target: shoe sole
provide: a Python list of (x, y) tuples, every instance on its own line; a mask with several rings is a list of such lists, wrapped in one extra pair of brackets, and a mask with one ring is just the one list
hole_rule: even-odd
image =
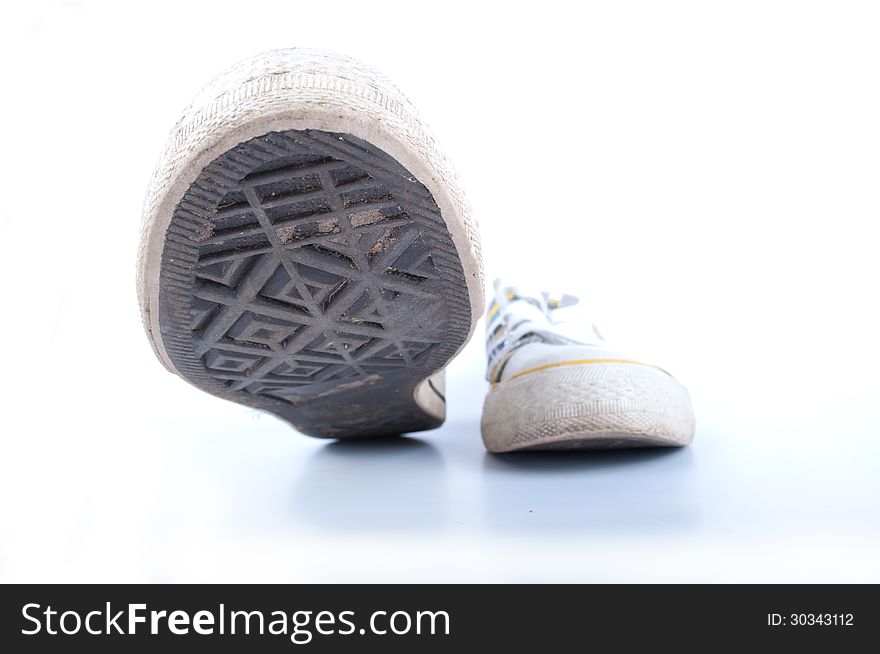
[(190, 109), (176, 129), (148, 197), (139, 286), (145, 326), (161, 361), (187, 381), (216, 396), (273, 413), (308, 435), (339, 438), (386, 435), (431, 429), (442, 423), (445, 413), (441, 371), (470, 338), (483, 301), (478, 241), (451, 172), (404, 98), (379, 75), (346, 58), (306, 51), (282, 51), (264, 54), (216, 80), (200, 108)]
[(488, 450), (494, 453), (534, 450), (587, 449), (617, 449), (651, 447), (682, 447), (693, 440), (694, 417), (689, 396), (685, 388), (664, 372), (653, 367), (636, 364), (605, 363), (548, 369), (498, 384), (490, 391), (485, 400), (481, 428), (484, 442)]

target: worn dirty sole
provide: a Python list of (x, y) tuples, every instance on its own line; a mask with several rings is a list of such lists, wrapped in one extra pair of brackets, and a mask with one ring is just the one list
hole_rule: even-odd
[(270, 132), (242, 142), (216, 157), (200, 171), (174, 209), (165, 237), (158, 280), (158, 321), (163, 347), (177, 373), (198, 387), (217, 396), (278, 415), (306, 434), (328, 437), (384, 435), (431, 429), (442, 423), (443, 411), (427, 409), (432, 404), (443, 406), (442, 389), (427, 379), (444, 367), (469, 337), (472, 319), (465, 273), (449, 230), (431, 193), (413, 174), (383, 150), (349, 134), (305, 129)]

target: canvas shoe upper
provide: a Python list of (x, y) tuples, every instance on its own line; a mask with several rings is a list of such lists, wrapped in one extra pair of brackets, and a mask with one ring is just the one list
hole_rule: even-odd
[(688, 392), (669, 374), (656, 366), (633, 359), (611, 348), (585, 312), (577, 297), (567, 294), (557, 296), (546, 292), (496, 281), (494, 298), (487, 312), (487, 378), (491, 385), (484, 407), (482, 426), (483, 438), (489, 450), (498, 452), (522, 449), (554, 449), (574, 447), (628, 447), (688, 444), (693, 436), (694, 419)]

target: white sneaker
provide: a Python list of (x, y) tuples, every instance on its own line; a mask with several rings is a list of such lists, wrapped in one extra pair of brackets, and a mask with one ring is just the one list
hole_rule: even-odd
[(491, 388), (485, 400), (481, 426), (484, 443), (490, 452), (506, 452), (518, 450), (591, 448), (619, 448), (688, 445), (693, 439), (694, 417), (689, 396), (685, 388), (663, 369), (633, 360), (608, 348), (595, 326), (584, 319), (578, 299), (570, 295), (555, 298), (544, 292), (528, 292), (521, 287), (506, 286), (499, 281), (495, 282), (495, 298), (487, 312), (487, 375)]

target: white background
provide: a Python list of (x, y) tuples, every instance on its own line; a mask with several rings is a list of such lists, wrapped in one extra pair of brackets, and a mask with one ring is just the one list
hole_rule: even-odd
[[(880, 183), (880, 16), (874, 3), (836, 2), (633, 3), (263, 2), (4, 3), (0, 12), (2, 278), (3, 420), (0, 455), (0, 581), (880, 581), (880, 418), (880, 317), (878, 311)], [(690, 387), (699, 423), (693, 447), (675, 452), (493, 457), (483, 451), (477, 425), (485, 386), (481, 336), (448, 369), (448, 424), (400, 443), (335, 444), (300, 436), (280, 421), (210, 397), (163, 371), (142, 335), (133, 285), (142, 196), (168, 131), (197, 88), (226, 66), (263, 49), (298, 45), (321, 47), (353, 54), (386, 71), (416, 103), (459, 169), (482, 229), (488, 276), (540, 282), (583, 296), (606, 335), (671, 370)]]

